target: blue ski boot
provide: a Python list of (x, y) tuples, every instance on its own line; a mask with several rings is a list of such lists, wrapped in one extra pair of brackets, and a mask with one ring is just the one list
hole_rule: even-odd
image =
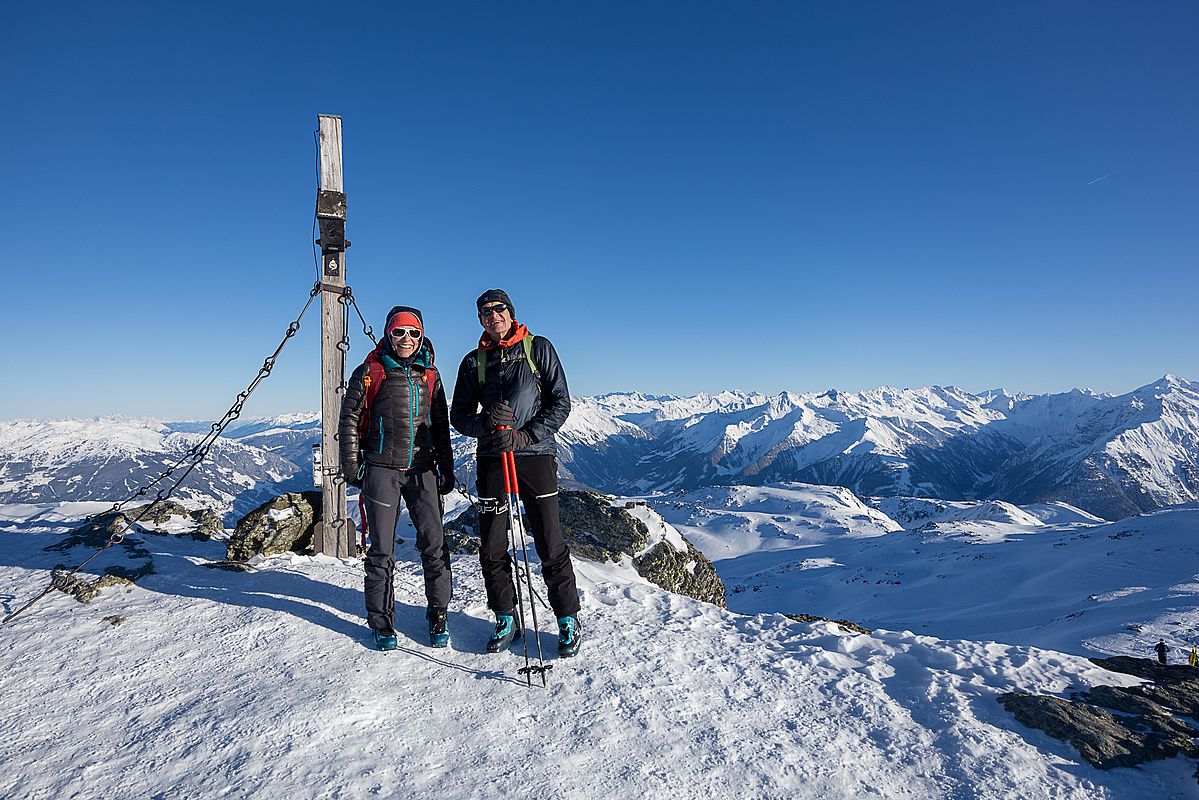
[(573, 616), (558, 617), (559, 634), (558, 639), (558, 658), (572, 657), (577, 653), (581, 643), (581, 635), (582, 627), (577, 618)]
[(372, 629), (373, 641), (378, 650), (385, 651), (395, 650), (398, 645), (397, 637), (394, 631), (390, 629), (386, 630)]
[(520, 635), (515, 622), (515, 616), (511, 613), (506, 614), (496, 614), (496, 627), (487, 644), (487, 653), (501, 653), (510, 646), (514, 639)]
[(447, 627), (448, 610), (444, 608), (431, 608), (427, 609), (427, 619), (429, 623), (429, 636), (430, 646), (436, 648), (444, 648), (448, 646), (449, 638)]

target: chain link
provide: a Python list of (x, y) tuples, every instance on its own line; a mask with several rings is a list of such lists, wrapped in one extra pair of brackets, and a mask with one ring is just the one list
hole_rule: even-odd
[(148, 494), (149, 490), (173, 475), (175, 470), (190, 460), (187, 466), (170, 487), (158, 489), (154, 499), (132, 519), (126, 518), (124, 525), (114, 525), (107, 543), (78, 566), (65, 574), (55, 569), (50, 585), (31, 601), (3, 619), (0, 624), (7, 623), (68, 579), (109, 548), (124, 541), (127, 532), (156, 506), (169, 498), (188, 476), (207, 456), (212, 446), (227, 426), (239, 417), (246, 401), (262, 381), (270, 375), (277, 359), (289, 340), (298, 332), (302, 319), (321, 289), (320, 281), (314, 284), (304, 305), (296, 319), (290, 323), (281, 341), (272, 354), (265, 359), (257, 374), (244, 391), (239, 392), (233, 404), (220, 420), (212, 424), (208, 433), (156, 478), (107, 510), (85, 517), (78, 525), (82, 527), (122, 510), (127, 504)]
[[(342, 308), (342, 337), (336, 344), (340, 359), (340, 381), (334, 392), (339, 396), (343, 396), (347, 387), (346, 358), (351, 346), (349, 330), (349, 305), (354, 302), (351, 288), (347, 284), (337, 299)], [(332, 481), (335, 496), (340, 500), (344, 493), (345, 480), (338, 465), (323, 467), (322, 471), (326, 478)], [(345, 503), (337, 501), (335, 514), (330, 521), (332, 530), (340, 542), (343, 538), (343, 530), (351, 520), (345, 515)], [(335, 440), (339, 438), (339, 434), (334, 436)]]
[(346, 286), (343, 291), (343, 298), (347, 298), (346, 302), (352, 305), (360, 320), (363, 327), (363, 332), (373, 344), (377, 346), (378, 342), (373, 332), (373, 328), (367, 324), (365, 319), (360, 309), (357, 304), (350, 287)]
[[(374, 345), (378, 344), (371, 327), (367, 324), (363, 315), (357, 304), (350, 286), (346, 284), (338, 298), (343, 308), (343, 337), (336, 345), (341, 354), (341, 382), (337, 390), (338, 395), (344, 394), (347, 384), (346, 356), (350, 348), (349, 323), (349, 311), (352, 306), (363, 325), (363, 332)], [(332, 479), (336, 493), (340, 498), (345, 480), (338, 466), (323, 469), (326, 476)], [(340, 539), (344, 525), (352, 520), (343, 516), (345, 505), (339, 502), (336, 514), (331, 525)]]
[(469, 490), (468, 484), (462, 481), (455, 480), (455, 490), (467, 498), (468, 501), (477, 514), (482, 512), (481, 502), (476, 499)]

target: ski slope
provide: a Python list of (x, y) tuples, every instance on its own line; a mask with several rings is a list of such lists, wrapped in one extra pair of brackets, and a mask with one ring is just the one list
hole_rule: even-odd
[[(659, 590), (624, 566), (577, 562), (586, 638), (579, 658), (554, 663), (546, 688), (528, 688), (515, 672), (524, 662), (520, 649), (491, 657), (481, 652), (492, 626), (473, 557), (456, 557), (451, 648), (435, 651), (424, 645), (423, 600), (411, 534), (401, 530), (396, 590), (400, 650), (385, 654), (369, 649), (362, 619), (361, 567), (358, 561), (288, 555), (266, 559), (250, 574), (207, 569), (201, 563), (223, 557), (223, 544), (170, 536), (142, 536), (157, 571), (129, 590), (111, 589), (88, 606), (56, 593), (2, 628), (0, 795), (7, 798), (124, 797), (333, 798), (347, 797), (726, 798), (1194, 798), (1193, 766), (1178, 760), (1104, 773), (1084, 763), (1068, 745), (1021, 727), (994, 700), (1012, 689), (1062, 694), (1098, 683), (1129, 685), (1135, 678), (1104, 672), (1080, 657), (1026, 646), (932, 638), (901, 630), (854, 635), (830, 623), (801, 624), (774, 613), (741, 615)], [(6, 613), (45, 586), (47, 567), (85, 553), (46, 553), (65, 512), (34, 506), (0, 508), (0, 572)], [(542, 608), (542, 646), (551, 656), (556, 646)]]

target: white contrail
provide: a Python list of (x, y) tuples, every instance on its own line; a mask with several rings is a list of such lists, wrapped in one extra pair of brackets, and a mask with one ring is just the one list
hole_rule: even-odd
[(1112, 176), (1118, 173), (1121, 170), (1116, 170), (1093, 180), (1086, 185), (1092, 185)]

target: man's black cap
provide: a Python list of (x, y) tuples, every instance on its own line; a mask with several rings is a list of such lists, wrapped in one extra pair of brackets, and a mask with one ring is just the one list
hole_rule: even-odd
[(508, 295), (504, 290), (496, 288), (497, 289), (490, 289), (480, 295), (476, 302), (477, 308), (481, 314), (482, 308), (486, 303), (501, 302), (506, 304), (513, 318), (515, 319), (515, 309)]

